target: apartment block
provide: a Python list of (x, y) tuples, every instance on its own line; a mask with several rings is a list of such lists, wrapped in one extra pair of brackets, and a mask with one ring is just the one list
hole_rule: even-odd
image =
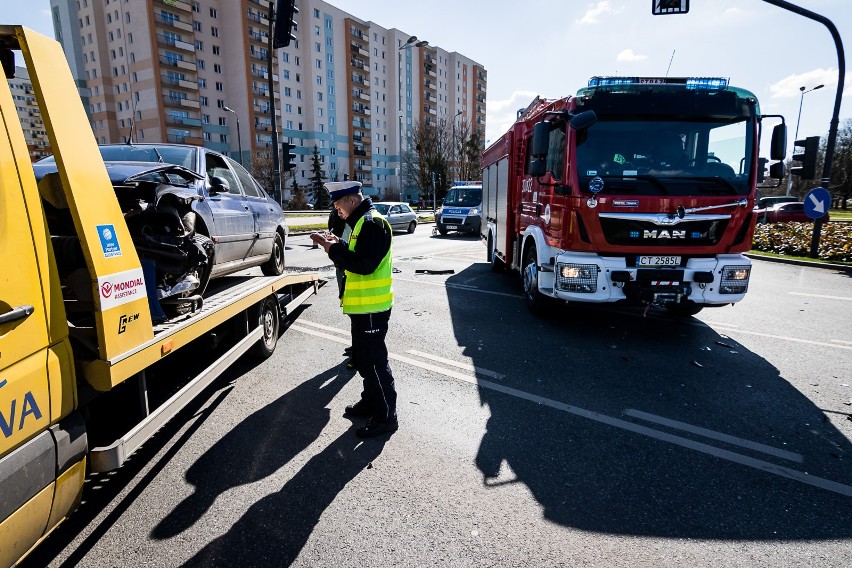
[(293, 174), (300, 186), (309, 185), (312, 149), (316, 146), (328, 179), (360, 179), (367, 194), (416, 198), (400, 181), (400, 164), (410, 129), (423, 119), (434, 125), (447, 125), (460, 133), (475, 129), (484, 134), (487, 75), (484, 67), (464, 55), (420, 42), (410, 42), (411, 34), (360, 19), (321, 0), (299, 0), (292, 45), (275, 51), (270, 75), (268, 68), (269, 1), (260, 0), (51, 0), (56, 30), (82, 86), (94, 133), (99, 143), (142, 142), (168, 142), (198, 144), (238, 157), (250, 165), (252, 153), (272, 148), (273, 108), (280, 140), (296, 145), (297, 163)]
[(15, 78), (7, 79), (17, 112), (18, 119), (22, 127), (29, 152), (32, 162), (53, 154), (44, 128), (44, 123), (37, 104), (32, 85), (26, 68), (15, 67)]

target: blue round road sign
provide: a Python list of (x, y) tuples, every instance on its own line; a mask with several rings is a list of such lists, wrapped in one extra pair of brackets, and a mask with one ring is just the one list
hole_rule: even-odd
[(804, 200), (804, 210), (807, 216), (813, 219), (817, 219), (824, 216), (829, 210), (831, 203), (831, 196), (828, 190), (820, 187), (812, 190), (807, 194)]

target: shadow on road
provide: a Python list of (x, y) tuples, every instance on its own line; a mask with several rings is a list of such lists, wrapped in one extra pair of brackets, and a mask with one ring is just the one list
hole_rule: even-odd
[[(479, 381), (480, 400), (491, 412), (476, 460), (486, 486), (497, 492), (504, 483), (523, 482), (542, 506), (545, 518), (562, 525), (603, 533), (702, 539), (831, 539), (852, 537), (852, 499), (848, 494), (852, 480), (852, 444), (829, 422), (823, 412), (784, 379), (770, 362), (692, 318), (641, 317), (641, 311), (555, 305), (550, 315), (541, 320), (528, 313), (522, 300), (472, 292), (463, 285), (482, 278), (511, 290), (504, 280), (513, 276), (488, 276), (486, 265), (476, 264), (449, 279), (447, 291), (456, 340), (477, 367), (500, 370), (507, 376), (501, 381), (482, 376)], [(554, 405), (524, 399), (524, 392), (558, 402)], [(808, 483), (819, 477), (830, 482), (824, 489)], [(489, 314), (489, 326), (481, 326), (483, 313)]]
[(333, 368), (305, 382), (253, 414), (234, 428), (207, 451), (187, 470), (185, 478), (196, 489), (160, 522), (152, 532), (152, 537), (158, 539), (171, 538), (188, 529), (198, 521), (221, 494), (235, 487), (257, 481), (272, 474), (315, 441), (329, 421), (330, 410), (325, 408), (351, 377), (351, 373), (337, 368)]

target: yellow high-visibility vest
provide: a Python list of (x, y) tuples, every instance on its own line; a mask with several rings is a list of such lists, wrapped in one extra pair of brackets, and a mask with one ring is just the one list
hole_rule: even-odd
[[(367, 275), (356, 274), (347, 270), (344, 291), (341, 303), (344, 314), (360, 314), (377, 313), (389, 310), (393, 305), (392, 273), (391, 246), (375, 271)], [(375, 209), (372, 209), (358, 220), (349, 238), (347, 250), (354, 251), (360, 231), (363, 225), (365, 216), (371, 215), (382, 220), (390, 233), (391, 228), (386, 219), (380, 216)]]

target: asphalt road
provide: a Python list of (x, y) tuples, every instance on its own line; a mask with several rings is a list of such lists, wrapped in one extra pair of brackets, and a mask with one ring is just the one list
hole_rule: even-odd
[[(515, 277), (491, 273), (476, 237), (431, 238), (428, 224), (394, 239), (396, 299), (388, 342), (399, 393), (400, 431), (387, 438), (359, 442), (342, 408), (358, 399), (361, 380), (345, 369), (342, 349), (349, 344), (347, 319), (340, 313), (333, 279), (283, 333), (276, 353), (265, 362), (242, 361), (199, 401), (159, 433), (119, 471), (89, 479), (81, 509), (38, 549), (24, 566), (534, 566), (848, 566), (852, 551), (852, 309), (852, 278), (834, 271), (756, 261), (748, 298), (737, 306), (705, 311), (693, 318), (673, 318), (660, 311), (598, 307), (557, 307), (544, 319), (528, 314)], [(315, 268), (332, 278), (329, 260), (303, 236), (289, 239), (287, 263), (291, 270)]]

